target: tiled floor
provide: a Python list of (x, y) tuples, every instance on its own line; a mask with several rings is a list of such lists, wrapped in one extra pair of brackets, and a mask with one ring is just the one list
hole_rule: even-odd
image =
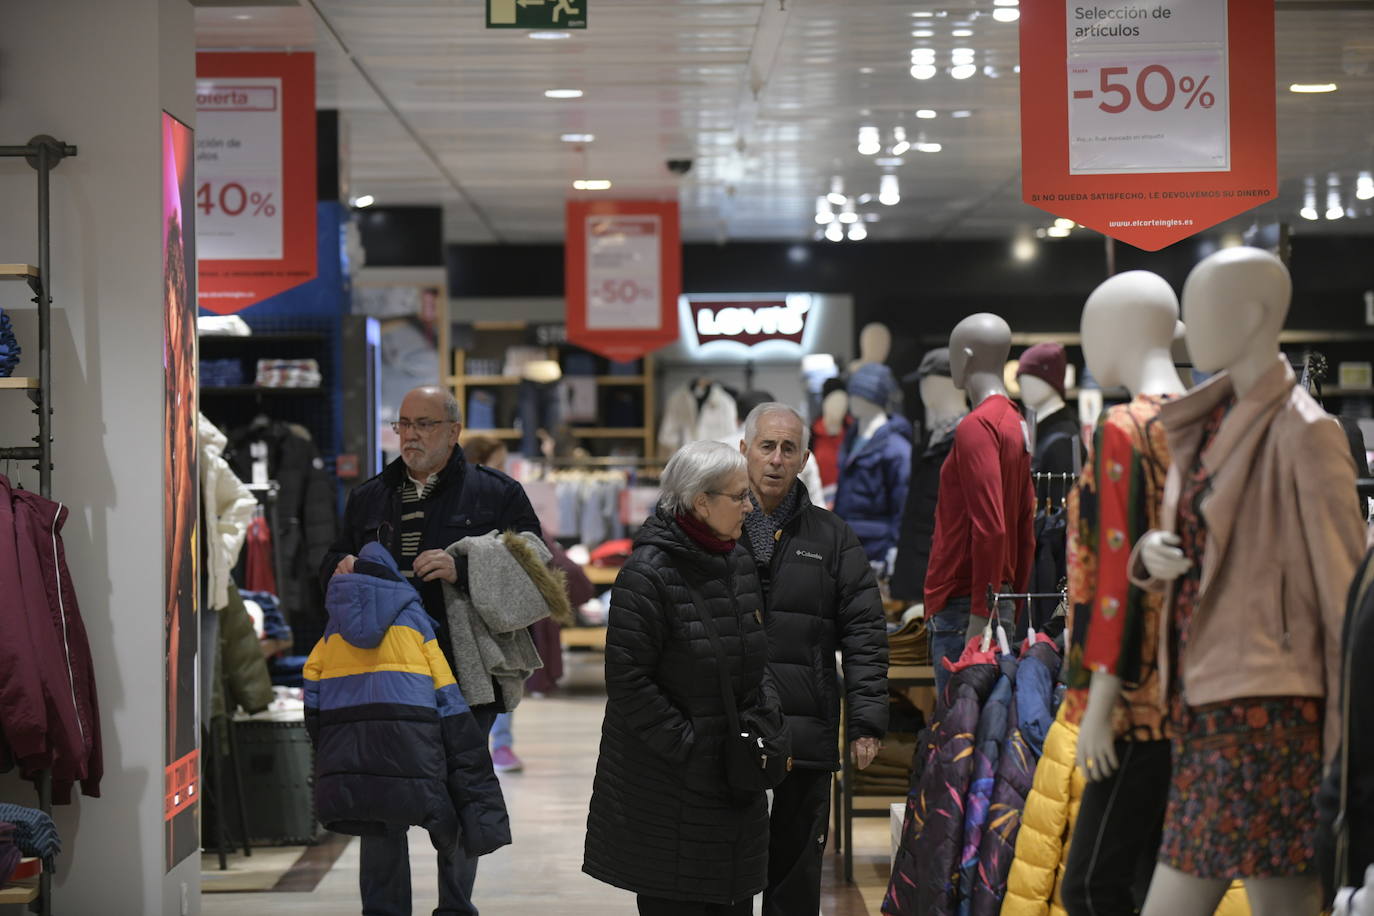
[[(590, 879), (580, 869), (586, 814), (596, 757), (604, 699), (600, 676), (600, 655), (578, 654), (569, 656), (568, 690), (558, 696), (526, 699), (515, 715), (516, 748), (525, 764), (524, 772), (501, 777), (514, 831), (514, 844), (482, 859), (475, 896), (484, 916), (513, 916), (544, 912), (564, 916), (634, 916), (633, 896)], [(337, 916), (358, 912), (358, 850), (356, 841), (345, 850), (331, 871), (311, 893), (253, 893), (203, 895), (201, 912), (209, 916), (252, 914)], [(827, 916), (877, 916), (888, 873), (888, 823), (885, 818), (856, 819), (855, 838), (857, 887), (843, 885), (836, 877), (838, 857), (827, 853), (823, 913)], [(428, 913), (436, 903), (435, 859), (426, 835), (416, 830), (411, 836), (414, 913)]]

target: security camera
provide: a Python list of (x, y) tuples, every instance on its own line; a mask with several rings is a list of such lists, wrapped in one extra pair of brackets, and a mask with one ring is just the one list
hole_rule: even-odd
[(666, 166), (669, 171), (678, 176), (684, 176), (690, 172), (693, 166), (693, 160), (689, 159), (670, 159), (666, 161)]

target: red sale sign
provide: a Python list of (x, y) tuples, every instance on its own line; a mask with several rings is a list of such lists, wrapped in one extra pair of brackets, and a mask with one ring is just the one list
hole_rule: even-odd
[(678, 203), (674, 202), (573, 200), (566, 203), (565, 292), (567, 307), (567, 337), (570, 342), (614, 360), (636, 359), (675, 341), (678, 336), (677, 301), (681, 291), (681, 258)]
[(196, 217), (200, 307), (219, 314), (231, 314), (316, 277), (317, 269), (316, 208), (315, 61), (312, 53), (206, 53), (197, 54)]
[(1021, 53), (1023, 201), (1146, 250), (1157, 250), (1274, 198), (1277, 192), (1275, 100), (1274, 10), (1272, 0), (1022, 0)]

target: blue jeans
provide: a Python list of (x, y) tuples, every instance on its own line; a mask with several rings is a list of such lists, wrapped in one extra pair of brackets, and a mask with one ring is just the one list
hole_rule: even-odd
[[(966, 647), (971, 604), (969, 596), (950, 598), (946, 604), (934, 617), (927, 620), (927, 631), (930, 644), (930, 655), (934, 671), (938, 708), (944, 708), (944, 692), (951, 673), (942, 665), (941, 660), (947, 658), (952, 664), (958, 661)], [(1004, 601), (999, 603), (999, 614), (1010, 641), (1014, 633), (1015, 607), (1011, 601)]]
[(561, 421), (559, 398), (559, 387), (557, 383), (538, 383), (523, 379), (517, 388), (518, 414), (521, 425), (522, 440), (521, 449), (524, 457), (536, 456), (540, 454), (537, 432), (541, 428), (552, 434), (556, 433)]
[[(411, 883), (407, 831), (402, 827), (383, 836), (365, 836), (361, 838), (359, 881), (363, 916), (411, 916)], [(436, 848), (439, 880), (439, 905), (433, 912), (435, 916), (478, 916), (479, 911), (471, 901), (479, 858), (467, 856), (460, 843), (447, 850)], [(482, 734), (491, 731), (495, 712), (473, 711)]]
[(513, 738), (511, 725), (512, 713), (507, 712), (497, 715), (490, 732), (491, 743), (494, 748), (504, 747), (509, 749), (513, 747)]

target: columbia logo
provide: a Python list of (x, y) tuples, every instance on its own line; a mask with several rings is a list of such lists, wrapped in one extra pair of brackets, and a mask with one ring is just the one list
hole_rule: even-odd
[(822, 555), (812, 552), (801, 550), (797, 550), (796, 553), (797, 556), (819, 561), (823, 560)]

